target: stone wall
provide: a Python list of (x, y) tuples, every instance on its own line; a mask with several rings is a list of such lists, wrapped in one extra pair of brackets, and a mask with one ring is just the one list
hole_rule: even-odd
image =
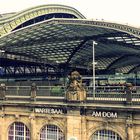
[(1, 108), (0, 113), (0, 140), (7, 140), (8, 136), (8, 130), (10, 125), (15, 122), (21, 122), (25, 124), (27, 126), (31, 133), (31, 140), (39, 140), (40, 138), (40, 131), (42, 127), (48, 124), (53, 124), (59, 127), (62, 131), (65, 136), (65, 140), (70, 140), (70, 138), (77, 138), (77, 140), (91, 140), (92, 136), (96, 131), (104, 129), (113, 131), (119, 135), (122, 139), (123, 140), (139, 140), (140, 138), (140, 120), (139, 118), (140, 114), (137, 112), (134, 113), (130, 112), (122, 114), (120, 112), (117, 118), (110, 118), (99, 116), (98, 117), (80, 113), (82, 112), (80, 107), (67, 107), (67, 112), (66, 112), (62, 114), (57, 113), (59, 114), (51, 113), (53, 114), (45, 113), (40, 113), (34, 112), (34, 107), (28, 107), (23, 105), (21, 106), (6, 106), (6, 105)]

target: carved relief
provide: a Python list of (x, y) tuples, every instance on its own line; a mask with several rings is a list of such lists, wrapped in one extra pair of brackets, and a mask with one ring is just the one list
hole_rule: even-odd
[(67, 88), (66, 95), (66, 99), (69, 101), (85, 101), (86, 99), (86, 91), (82, 83), (82, 78), (80, 74), (78, 73), (80, 72), (75, 71), (73, 72), (72, 72), (70, 76), (67, 78), (69, 78), (69, 82)]

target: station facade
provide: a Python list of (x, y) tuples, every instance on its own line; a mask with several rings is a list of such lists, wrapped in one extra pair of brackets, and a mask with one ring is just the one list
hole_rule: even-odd
[[(107, 73), (115, 75), (115, 72), (126, 73), (137, 73), (140, 67), (139, 63), (140, 61), (139, 51), (140, 39), (140, 29), (120, 24), (94, 20), (88, 20), (80, 13), (75, 9), (71, 7), (62, 5), (45, 5), (33, 8), (18, 13), (14, 13), (10, 16), (0, 18), (0, 77), (1, 82), (11, 80), (7, 85), (1, 83), (0, 90), (0, 140), (140, 140), (140, 96), (139, 94), (140, 90), (135, 90), (133, 93), (129, 90), (125, 93), (123, 87), (108, 85), (98, 85), (95, 90), (93, 86), (97, 86), (95, 81), (93, 82), (92, 71), (96, 74), (94, 70), (102, 75)], [(62, 78), (66, 77), (72, 69), (80, 71), (83, 75), (92, 77), (92, 81), (86, 81), (89, 85), (86, 91), (82, 86), (81, 76), (76, 71), (76, 76), (70, 78), (69, 86), (63, 85), (64, 93), (60, 92), (57, 96), (52, 94), (50, 90), (58, 81)], [(37, 87), (34, 83), (30, 88), (27, 81), (32, 77), (32, 79), (38, 78), (47, 79), (46, 86), (42, 85)], [(96, 70), (93, 60), (93, 41), (97, 41), (98, 44), (95, 49)], [(18, 86), (15, 82), (17, 79), (22, 81)], [(51, 85), (48, 81), (52, 79)], [(139, 77), (136, 74), (135, 80)], [(60, 86), (56, 84), (55, 88)], [(138, 88), (135, 81), (136, 89)]]
[(15, 103), (16, 104), (6, 104), (1, 105), (0, 118), (0, 136), (1, 140), (13, 140), (17, 139), (30, 140), (46, 140), (50, 139), (57, 140), (100, 140), (104, 139), (111, 140), (139, 140), (140, 138), (139, 132), (140, 130), (139, 110), (133, 109), (132, 110), (130, 106), (120, 107), (119, 106), (114, 108), (112, 107), (93, 107), (83, 104), (76, 103), (72, 104), (65, 104), (61, 105), (55, 104), (38, 105), (37, 103), (32, 103), (28, 104), (24, 103), (19, 104)]

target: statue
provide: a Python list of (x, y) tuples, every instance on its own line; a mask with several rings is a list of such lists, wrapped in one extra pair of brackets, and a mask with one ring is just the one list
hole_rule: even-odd
[(70, 76), (67, 78), (69, 78), (69, 82), (67, 88), (65, 89), (67, 89), (66, 93), (66, 97), (67, 101), (85, 101), (86, 99), (86, 91), (83, 85), (82, 84), (82, 78), (80, 74), (78, 73), (80, 72), (75, 71), (73, 72), (72, 72)]

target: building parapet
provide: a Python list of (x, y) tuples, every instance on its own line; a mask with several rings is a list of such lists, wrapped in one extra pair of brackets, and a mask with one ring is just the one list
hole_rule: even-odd
[[(47, 102), (45, 101), (54, 102), (66, 102), (66, 87), (64, 86), (38, 86), (34, 85), (30, 86), (6, 86), (1, 85), (0, 92), (1, 102), (6, 101), (6, 102), (14, 100), (15, 102), (18, 101), (32, 101)], [(124, 86), (100, 86), (96, 87), (95, 94), (92, 86), (88, 86), (87, 88), (86, 86), (87, 96), (86, 103), (94, 103), (96, 102), (108, 104), (117, 104), (115, 103), (124, 104), (140, 104), (140, 87), (135, 87), (135, 90), (131, 89), (133, 90), (126, 89)], [(71, 101), (72, 103), (76, 103), (79, 102), (80, 104), (80, 101)]]

